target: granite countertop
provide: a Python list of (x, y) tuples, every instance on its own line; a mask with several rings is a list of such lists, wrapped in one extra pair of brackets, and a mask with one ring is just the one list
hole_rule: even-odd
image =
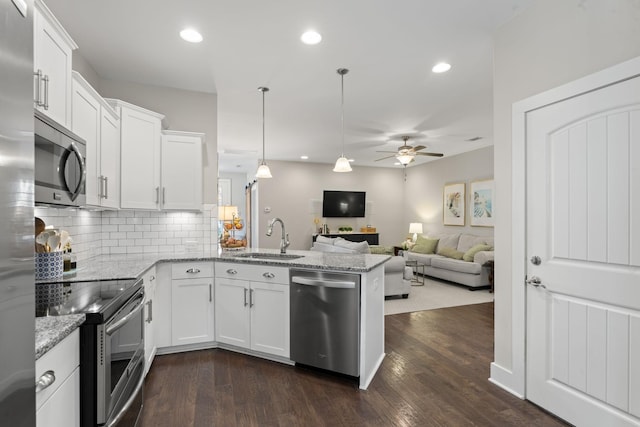
[(66, 274), (60, 279), (41, 281), (35, 281), (39, 283), (90, 281), (124, 279), (134, 279), (139, 277), (147, 270), (157, 263), (162, 262), (189, 261), (220, 261), (252, 264), (339, 271), (360, 272), (368, 272), (390, 259), (390, 255), (329, 253), (323, 252), (290, 250), (286, 254), (302, 256), (295, 259), (266, 259), (242, 258), (237, 255), (249, 253), (263, 253), (278, 254), (279, 250), (269, 249), (249, 249), (244, 251), (202, 252), (105, 255), (79, 262), (79, 268), (71, 274)]
[(71, 315), (44, 317), (36, 317), (35, 322), (35, 359), (37, 360), (81, 325), (85, 320), (85, 314), (73, 314)]

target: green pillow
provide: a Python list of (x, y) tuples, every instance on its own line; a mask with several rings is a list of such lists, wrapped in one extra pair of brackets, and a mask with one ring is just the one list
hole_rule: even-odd
[(436, 247), (438, 243), (439, 239), (432, 239), (420, 237), (416, 240), (416, 244), (409, 251), (422, 254), (434, 254)]
[(453, 248), (449, 247), (443, 247), (438, 250), (438, 254), (449, 258), (460, 260), (464, 259), (463, 258), (464, 253)]
[(389, 246), (385, 246), (371, 245), (370, 248), (371, 254), (393, 254), (393, 247)]
[(489, 245), (485, 244), (479, 244), (472, 247), (464, 253), (462, 260), (469, 262), (472, 262), (477, 252), (484, 251), (488, 251), (493, 249), (493, 247)]

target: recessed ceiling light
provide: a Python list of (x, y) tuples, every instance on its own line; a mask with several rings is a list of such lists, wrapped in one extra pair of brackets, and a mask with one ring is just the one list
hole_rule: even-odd
[(442, 62), (437, 64), (432, 68), (432, 72), (437, 73), (442, 73), (450, 70), (451, 69), (451, 65), (447, 63)]
[(299, 159), (306, 160), (309, 158), (309, 157), (305, 155), (303, 155), (299, 157), (301, 158)]
[(306, 44), (309, 45), (313, 45), (318, 44), (322, 40), (322, 36), (317, 32), (312, 30), (306, 32), (301, 35), (301, 41)]
[(185, 40), (186, 41), (193, 43), (198, 43), (202, 41), (203, 39), (202, 35), (197, 31), (191, 28), (187, 28), (183, 30), (180, 33), (181, 38)]

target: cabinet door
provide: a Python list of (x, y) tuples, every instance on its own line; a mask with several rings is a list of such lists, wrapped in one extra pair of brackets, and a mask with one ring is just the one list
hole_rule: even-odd
[(202, 210), (202, 137), (187, 133), (163, 132), (162, 143), (161, 181), (162, 185), (162, 209)]
[(154, 330), (155, 344), (157, 348), (170, 347), (172, 344), (172, 296), (171, 270), (171, 263), (161, 263), (156, 266), (156, 271), (154, 309)]
[(40, 408), (36, 411), (36, 427), (76, 427), (80, 426), (80, 377), (79, 368), (76, 368), (69, 377), (66, 378), (63, 383)]
[(100, 203), (100, 140), (101, 105), (97, 99), (79, 83), (74, 79), (72, 86), (72, 101), (71, 130), (86, 141), (86, 182), (85, 186), (86, 190), (86, 205), (100, 206)]
[(237, 280), (217, 277), (215, 285), (216, 305), (216, 338), (218, 342), (224, 343), (245, 348), (250, 348), (250, 320), (249, 297), (249, 281)]
[(156, 346), (154, 326), (155, 326), (154, 317), (154, 306), (156, 283), (155, 268), (151, 268), (143, 277), (145, 292), (144, 323), (145, 327), (145, 375), (147, 374), (155, 356), (157, 347)]
[(120, 207), (120, 122), (117, 116), (105, 106), (101, 107), (100, 128), (100, 174), (103, 178), (102, 189), (102, 197), (101, 204), (102, 206), (116, 209)]
[(213, 279), (208, 277), (203, 279), (186, 279), (172, 280), (172, 346), (214, 341)]
[(257, 351), (285, 357), (290, 357), (290, 340), (289, 289), (288, 285), (273, 283), (251, 282), (251, 348)]
[[(48, 79), (48, 83), (40, 82), (41, 100), (47, 102), (48, 108), (36, 107), (42, 112), (65, 126), (70, 127), (70, 110), (72, 50), (76, 46), (71, 46), (67, 40), (68, 36), (60, 33), (43, 13), (50, 14), (50, 12), (41, 10), (37, 2), (34, 17), (34, 71), (40, 70), (43, 76)], [(38, 90), (34, 87), (35, 96)]]
[(126, 107), (121, 107), (120, 121), (121, 129), (121, 207), (139, 209), (157, 209), (160, 195), (160, 119)]

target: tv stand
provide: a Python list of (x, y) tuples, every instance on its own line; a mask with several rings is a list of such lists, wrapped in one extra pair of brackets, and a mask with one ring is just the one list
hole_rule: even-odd
[(379, 233), (331, 233), (329, 234), (312, 234), (312, 242), (316, 241), (317, 236), (322, 236), (330, 238), (340, 237), (346, 240), (354, 242), (359, 242), (366, 241), (370, 245), (379, 245)]

